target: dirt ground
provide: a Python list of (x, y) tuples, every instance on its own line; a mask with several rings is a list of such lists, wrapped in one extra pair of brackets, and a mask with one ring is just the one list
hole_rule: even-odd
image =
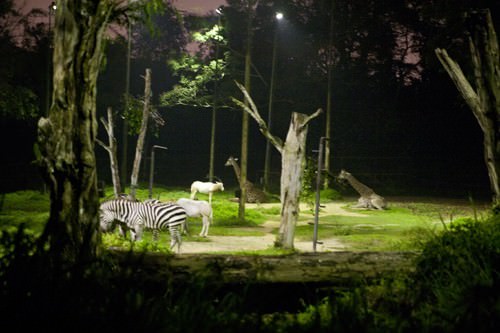
[[(275, 229), (279, 227), (279, 222), (275, 221), (267, 221), (262, 226), (266, 234), (263, 236), (246, 236), (242, 237), (234, 236), (211, 236), (209, 231), (208, 242), (193, 242), (185, 241), (182, 245), (181, 254), (196, 253), (212, 253), (234, 251), (245, 251), (264, 250), (273, 247), (275, 239), (275, 235), (270, 233)], [(321, 208), (320, 216), (327, 215), (362, 216), (367, 216), (354, 212), (349, 212), (342, 208), (346, 203), (327, 203)], [(317, 244), (316, 248), (317, 252), (329, 252), (345, 250), (345, 246), (335, 238), (323, 239), (321, 239), (323, 244)], [(294, 241), (294, 248), (303, 252), (313, 252), (313, 246), (312, 241)], [(257, 207), (267, 208), (279, 206), (278, 202), (268, 204), (245, 204), (249, 208), (259, 208)], [(299, 224), (314, 223), (314, 216), (308, 213), (311, 218), (306, 221), (300, 221)], [(303, 213), (309, 209), (306, 205), (302, 205), (301, 210)]]

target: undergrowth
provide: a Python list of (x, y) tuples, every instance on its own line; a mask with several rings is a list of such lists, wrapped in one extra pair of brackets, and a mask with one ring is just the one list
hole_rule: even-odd
[[(249, 309), (246, 303), (245, 285), (235, 289), (241, 292), (230, 291), (217, 280), (213, 281), (208, 278), (187, 277), (181, 285), (174, 283), (171, 275), (164, 277), (161, 283), (150, 278), (156, 272), (148, 270), (139, 255), (125, 255), (121, 261), (105, 253), (92, 262), (69, 263), (63, 266), (54, 266), (45, 246), (38, 246), (36, 237), (21, 227), (15, 232), (4, 231), (0, 239), (2, 254), (0, 258), (0, 319), (5, 327), (16, 327), (16, 331), (25, 331), (35, 325), (37, 331), (66, 332), (143, 331), (166, 332), (394, 332), (492, 332), (500, 330), (500, 215), (480, 220), (468, 219), (453, 223), (440, 232), (436, 232), (422, 245), (421, 254), (416, 258), (414, 272), (382, 277), (378, 282), (341, 289), (331, 289), (327, 295), (315, 302), (306, 302), (296, 311), (279, 311), (264, 313)], [(294, 290), (290, 290), (287, 297), (293, 297)], [(318, 290), (311, 287), (311, 294)]]

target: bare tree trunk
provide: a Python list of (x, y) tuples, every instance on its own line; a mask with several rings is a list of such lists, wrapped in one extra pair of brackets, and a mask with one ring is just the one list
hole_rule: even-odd
[(278, 246), (286, 248), (293, 248), (295, 228), (299, 215), (300, 193), (302, 186), (303, 171), (305, 167), (306, 137), (307, 138), (309, 116), (303, 114), (293, 112), (291, 121), (284, 146), (281, 154), (282, 158), (281, 186), (280, 197), (282, 206), (281, 213), (281, 221), (279, 233), (277, 240)]
[(103, 54), (102, 39), (115, 3), (101, 1), (97, 4), (89, 0), (58, 0), (54, 30), (53, 77), (53, 101), (47, 118), (40, 118), (38, 125), (38, 144), (41, 152), (38, 158), (43, 175), (50, 190), (50, 216), (41, 238), (43, 242), (47, 241), (54, 260), (72, 261), (90, 259), (96, 255), (100, 234), (98, 230), (98, 204), (96, 166), (94, 144), (97, 130), (96, 109), (96, 83)]
[(151, 70), (146, 68), (145, 82), (144, 105), (143, 110), (143, 114), (140, 132), (138, 138), (135, 157), (131, 177), (131, 185), (130, 194), (132, 198), (135, 198), (138, 181), (138, 177), (139, 173), (141, 160), (144, 148), (145, 137), (146, 137), (148, 121), (150, 113), (151, 103)]
[[(243, 113), (242, 120), (242, 138), (241, 142), (240, 165), (240, 196), (238, 214), (238, 220), (243, 223), (245, 219), (245, 206), (247, 199), (247, 189), (246, 185), (247, 179), (248, 153), (248, 135), (249, 119), (247, 113)], [(245, 72), (244, 76), (245, 88), (247, 92), (250, 92), (251, 80), (251, 60), (252, 38), (253, 37), (252, 30), (252, 20), (253, 22), (255, 0), (247, 0), (247, 35), (245, 61)]]
[(470, 33), (469, 44), (472, 60), (476, 88), (475, 90), (465, 76), (459, 65), (452, 59), (444, 49), (435, 49), (436, 55), (471, 109), (483, 132), (484, 157), (489, 176), (490, 184), (493, 195), (493, 204), (500, 204), (500, 61), (498, 41), (489, 10), (472, 13), (469, 18)]
[(101, 122), (105, 128), (108, 135), (108, 145), (106, 145), (100, 140), (96, 139), (96, 142), (104, 148), (108, 152), (110, 159), (110, 165), (113, 185), (114, 191), (114, 196), (117, 197), (121, 192), (122, 194), (121, 188), (119, 170), (118, 166), (117, 149), (117, 141), (114, 135), (114, 123), (113, 119), (112, 108), (108, 106), (107, 113), (107, 122), (101, 117)]
[(238, 86), (245, 96), (246, 104), (233, 98), (233, 101), (241, 107), (256, 121), (262, 134), (271, 142), (280, 153), (282, 157), (281, 186), (280, 195), (282, 208), (281, 209), (281, 220), (279, 233), (277, 237), (275, 245), (279, 247), (292, 249), (294, 246), (294, 238), (295, 228), (299, 213), (300, 193), (302, 186), (302, 179), (305, 163), (306, 141), (309, 121), (317, 117), (323, 111), (320, 109), (310, 115), (292, 112), (292, 117), (287, 136), (285, 142), (271, 134), (265, 122), (260, 115), (255, 104), (243, 86), (237, 83)]
[[(331, 128), (332, 106), (332, 97), (333, 77), (332, 79), (334, 57), (333, 54), (333, 43), (334, 21), (334, 4), (333, 0), (331, 4), (330, 17), (330, 27), (329, 36), (327, 66), (327, 97), (326, 106), (325, 121), (326, 125), (325, 132), (325, 138), (331, 138)], [(324, 149), (325, 147), (324, 168), (328, 174), (330, 171), (331, 142), (331, 140), (327, 140), (326, 139)], [(326, 190), (329, 186), (329, 177), (325, 177), (323, 187)]]

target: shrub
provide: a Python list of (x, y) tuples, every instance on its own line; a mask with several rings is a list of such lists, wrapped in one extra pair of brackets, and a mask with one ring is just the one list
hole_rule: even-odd
[(5, 327), (14, 327), (17, 332), (31, 331), (46, 332), (173, 332), (213, 332), (220, 328), (224, 331), (252, 332), (252, 321), (248, 321), (243, 313), (238, 315), (241, 298), (231, 293), (223, 293), (217, 281), (202, 280), (195, 277), (187, 277), (182, 286), (172, 284), (172, 276), (165, 276), (158, 280), (149, 278), (156, 273), (146, 270), (141, 255), (126, 254), (120, 261), (106, 254), (91, 262), (62, 263), (53, 261), (47, 254), (45, 247), (38, 245), (34, 237), (25, 233), (22, 226), (16, 233), (3, 232), (0, 241), (0, 247), (5, 250), (0, 259), (0, 320)]
[(415, 310), (415, 318), (418, 324), (430, 330), (449, 331), (498, 331), (500, 327), (500, 215), (483, 222), (470, 220), (451, 225), (450, 229), (427, 242), (416, 264), (416, 269), (410, 284), (414, 293), (412, 297)]

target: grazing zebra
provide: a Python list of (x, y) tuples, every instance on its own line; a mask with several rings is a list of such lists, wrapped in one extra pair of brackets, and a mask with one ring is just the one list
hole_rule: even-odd
[[(169, 205), (175, 202), (171, 201), (165, 202), (163, 202), (157, 199), (147, 199), (143, 201), (144, 204), (157, 205), (165, 204)], [(156, 229), (152, 231), (152, 237), (155, 241), (159, 239), (159, 231), (160, 230)], [(188, 234), (187, 228), (188, 230), (187, 219), (183, 225), (182, 230), (182, 231), (184, 234)]]
[(149, 204), (120, 199), (114, 199), (102, 203), (100, 206), (100, 222), (101, 230), (105, 232), (113, 230), (116, 221), (122, 225), (124, 224), (130, 229), (133, 241), (141, 239), (144, 227), (154, 230), (152, 231), (168, 228), (170, 232), (171, 238), (170, 248), (173, 249), (177, 244), (177, 252), (180, 252), (180, 248), (182, 241), (179, 228), (183, 226), (186, 220), (187, 215), (184, 209), (178, 205), (173, 203)]

